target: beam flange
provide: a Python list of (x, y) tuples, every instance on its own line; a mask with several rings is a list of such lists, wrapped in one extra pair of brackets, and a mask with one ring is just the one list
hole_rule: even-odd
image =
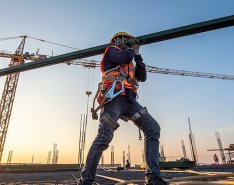
[[(136, 37), (140, 42), (143, 45), (149, 44), (176, 38), (190, 35), (199, 33), (213, 30), (232, 26), (234, 25), (234, 15), (224, 17), (207, 21), (180, 27), (163, 31)], [(105, 44), (98, 46), (89, 48), (56, 56), (44, 59), (23, 64), (16, 66), (12, 66), (7, 68), (1, 69), (0, 70), (0, 76), (4, 76), (10, 74), (39, 68), (57, 64), (65, 62), (71, 60), (79, 59), (93, 56), (98, 55), (103, 53), (105, 49), (109, 44)]]

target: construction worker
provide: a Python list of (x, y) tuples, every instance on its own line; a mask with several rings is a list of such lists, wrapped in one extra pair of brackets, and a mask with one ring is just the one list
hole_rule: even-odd
[(146, 72), (145, 65), (139, 52), (140, 46), (138, 41), (131, 35), (125, 32), (117, 32), (112, 38), (110, 42), (111, 44), (106, 49), (101, 62), (102, 84), (101, 82), (102, 88), (99, 98), (99, 103), (103, 103), (101, 99), (106, 99), (107, 92), (111, 89), (114, 90), (111, 95), (119, 95), (104, 103), (101, 108), (100, 119), (100, 123), (97, 136), (93, 142), (89, 151), (83, 168), (81, 172), (81, 177), (78, 184), (81, 185), (90, 185), (94, 182), (97, 166), (104, 150), (106, 150), (113, 138), (114, 132), (119, 126), (118, 120), (122, 119), (126, 121), (130, 120), (144, 133), (146, 170), (145, 177), (146, 185), (163, 185), (168, 184), (161, 178), (159, 164), (159, 147), (160, 127), (156, 120), (148, 113), (147, 108), (142, 106), (136, 101), (137, 95), (138, 82), (144, 82), (146, 79)]

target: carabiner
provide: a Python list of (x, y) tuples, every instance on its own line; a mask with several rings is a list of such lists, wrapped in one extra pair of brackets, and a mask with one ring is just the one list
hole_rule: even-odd
[[(107, 100), (110, 101), (114, 98), (120, 94), (124, 92), (124, 85), (122, 81), (122, 79), (121, 81), (118, 77), (113, 83), (112, 86), (108, 91), (105, 96), (109, 99)], [(120, 82), (122, 86), (122, 89), (115, 93), (114, 90), (115, 92), (116, 83), (119, 82)]]

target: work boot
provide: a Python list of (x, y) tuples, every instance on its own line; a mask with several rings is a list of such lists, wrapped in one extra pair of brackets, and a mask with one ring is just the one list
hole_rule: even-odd
[(77, 185), (92, 185), (92, 183), (86, 183), (82, 181), (84, 180), (80, 179), (79, 180)]
[(150, 181), (144, 185), (169, 185), (169, 183), (168, 183), (162, 178), (155, 178), (154, 180)]
[(79, 180), (77, 185), (100, 185), (98, 183), (94, 182), (90, 184), (91, 183), (86, 184), (88, 183), (84, 183), (81, 179)]

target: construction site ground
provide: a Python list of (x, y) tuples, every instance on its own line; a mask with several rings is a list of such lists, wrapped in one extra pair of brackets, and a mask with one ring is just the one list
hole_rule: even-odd
[[(196, 184), (232, 184), (234, 185), (234, 165), (230, 166), (205, 166), (196, 167), (191, 169), (183, 170), (176, 169), (172, 170), (162, 170), (162, 177), (164, 178), (172, 184), (176, 185), (179, 184), (189, 185)], [(19, 171), (17, 172), (13, 170), (12, 171), (1, 171), (0, 175), (0, 179), (1, 185), (8, 184), (36, 184), (40, 185), (61, 184), (67, 185), (71, 184), (77, 184), (77, 180), (79, 179), (79, 171), (74, 169), (67, 170), (46, 171), (34, 172), (32, 173), (28, 171)], [(97, 170), (96, 183), (99, 185), (106, 185), (123, 184), (142, 185), (144, 177), (144, 170), (136, 169), (130, 168), (132, 169), (118, 170), (115, 168), (103, 168)]]

